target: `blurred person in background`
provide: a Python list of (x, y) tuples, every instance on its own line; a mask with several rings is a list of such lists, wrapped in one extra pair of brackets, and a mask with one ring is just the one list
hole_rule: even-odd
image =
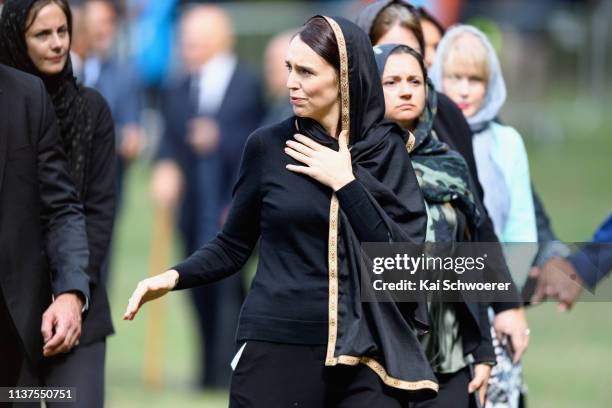
[[(174, 208), (180, 200), (179, 228), (183, 236), (186, 253), (190, 253), (215, 236), (221, 227), (224, 210), (229, 201), (230, 192), (246, 138), (258, 125), (264, 114), (264, 108), (261, 81), (241, 64), (232, 50), (234, 43), (233, 30), (228, 15), (218, 6), (198, 5), (187, 8), (180, 21), (180, 45), (182, 61), (185, 69), (184, 75), (164, 91), (161, 101), (164, 130), (152, 179), (153, 193), (158, 205)], [(231, 373), (229, 363), (234, 352), (234, 337), (241, 305), (244, 298), (243, 275), (239, 273), (226, 280), (191, 290), (190, 295), (195, 308), (200, 336), (200, 387), (228, 387)]]
[[(442, 141), (461, 154), (467, 163), (476, 191), (476, 198), (483, 213), (474, 240), (480, 242), (499, 242), (491, 219), (483, 202), (483, 192), (475, 161), (472, 140), (472, 132), (462, 112), (452, 100), (438, 90), (437, 95), (437, 110), (433, 124), (433, 129)], [(362, 10), (357, 19), (357, 24), (368, 34), (373, 45), (383, 44), (383, 38), (395, 41), (399, 44), (412, 45), (422, 54), (424, 47), (424, 40), (418, 11), (405, 0), (377, 0)], [(515, 351), (514, 357), (516, 362), (527, 349), (529, 341), (526, 317), (519, 296), (516, 292), (516, 302), (493, 302), (491, 306), (495, 312), (494, 326), (497, 333), (509, 336)], [(502, 281), (510, 281), (510, 272), (503, 262), (499, 262), (499, 270), (495, 271)], [(501, 248), (496, 257), (502, 258)]]
[(291, 42), (286, 58), (289, 75), (287, 83), (295, 115), (273, 125), (256, 130), (247, 140), (227, 221), (218, 235), (174, 268), (139, 282), (127, 306), (123, 319), (132, 321), (142, 305), (171, 291), (206, 285), (238, 273), (259, 241), (259, 262), (253, 282), (241, 313), (230, 395), (230, 407), (268, 407), (407, 408), (410, 401), (434, 397), (439, 386), (415, 335), (418, 330), (428, 327), (424, 302), (407, 303), (362, 301), (360, 288), (361, 242), (423, 242), (427, 220), (423, 198), (405, 146), (405, 136), (396, 125), (384, 120), (384, 96), (369, 39), (357, 26), (345, 19), (317, 16), (310, 19)]
[[(0, 27), (0, 60), (12, 66), (41, 78), (52, 100), (59, 125), (61, 141), (69, 159), (70, 173), (75, 183), (78, 195), (84, 209), (89, 257), (87, 271), (90, 287), (89, 312), (83, 323), (80, 344), (68, 353), (48, 359), (42, 377), (43, 385), (49, 387), (75, 387), (80, 391), (76, 407), (102, 407), (104, 403), (104, 384), (106, 337), (114, 332), (105, 286), (101, 276), (102, 265), (107, 255), (113, 227), (115, 190), (114, 137), (113, 121), (108, 105), (97, 91), (78, 85), (73, 75), (69, 54), (72, 31), (71, 11), (66, 0), (16, 0), (7, 2), (3, 11)], [(62, 406), (55, 402), (47, 402), (48, 407)], [(48, 266), (51, 270), (58, 266), (51, 262)]]
[(142, 93), (139, 80), (133, 67), (133, 62), (129, 59), (123, 59), (119, 56), (116, 47), (116, 42), (118, 18), (115, 0), (84, 0), (82, 5), (83, 33), (86, 37), (88, 48), (83, 64), (82, 81), (85, 86), (91, 87), (99, 91), (109, 104), (115, 123), (117, 139), (116, 143), (117, 149), (117, 208), (120, 208), (125, 173), (130, 163), (137, 159), (145, 144), (145, 137), (144, 130), (141, 125)]
[(441, 23), (431, 14), (424, 8), (420, 7), (418, 10), (423, 34), (425, 47), (424, 52), (424, 57), (427, 68), (429, 69), (433, 63), (438, 45), (445, 32), (445, 30)]
[(269, 101), (268, 106), (268, 110), (264, 119), (260, 125), (263, 126), (276, 123), (292, 115), (292, 108), (289, 99), (289, 93), (286, 86), (287, 77), (288, 75), (285, 60), (287, 50), (293, 36), (297, 30), (287, 30), (276, 35), (269, 41), (264, 54), (264, 71), (267, 87)]
[[(442, 39), (431, 72), (432, 80), (437, 89), (444, 92), (460, 107), (468, 122), (473, 133), (474, 149), (479, 178), (484, 190), (484, 204), (492, 219), (496, 234), (501, 242), (515, 242), (522, 243), (537, 242), (538, 238), (527, 154), (520, 134), (513, 127), (502, 125), (494, 120), (505, 102), (506, 89), (500, 65), (496, 53), (486, 36), (473, 26), (459, 25), (450, 29)], [(493, 370), (488, 392), (487, 407), (519, 407), (522, 390), (522, 365), (502, 347), (503, 337), (498, 337), (496, 341), (497, 366)], [(529, 268), (530, 263), (524, 267)]]
[(85, 29), (85, 23), (83, 20), (83, 11), (82, 2), (71, 2), (70, 4), (72, 15), (72, 21), (73, 31), (71, 44), (70, 57), (73, 67), (73, 73), (76, 78), (78, 83), (82, 83), (83, 68), (83, 64), (88, 52), (88, 44), (87, 35)]
[[(408, 135), (407, 151), (413, 163), (419, 184), (424, 196), (428, 215), (426, 242), (470, 242), (475, 235), (481, 212), (478, 207), (466, 162), (461, 155), (439, 140), (433, 128), (433, 121), (437, 110), (436, 91), (428, 78), (424, 60), (420, 53), (404, 45), (386, 44), (373, 47), (385, 96), (386, 118), (398, 124)], [(435, 399), (415, 404), (418, 408), (448, 407), (470, 408), (477, 398), (483, 406), (491, 368), (495, 362), (487, 304), (474, 302), (445, 302), (430, 296), (429, 315), (431, 330), (419, 337), (440, 384), (440, 391)]]

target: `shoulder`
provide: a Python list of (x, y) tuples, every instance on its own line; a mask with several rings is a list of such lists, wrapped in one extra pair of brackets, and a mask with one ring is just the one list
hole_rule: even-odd
[(249, 138), (259, 139), (261, 144), (273, 143), (280, 140), (284, 141), (292, 137), (296, 130), (294, 125), (296, 117), (292, 116), (288, 118), (276, 123), (258, 128), (251, 134)]
[(0, 64), (0, 89), (12, 100), (26, 99), (29, 106), (41, 106), (44, 100), (48, 98), (44, 85), (41, 79), (35, 76), (5, 65)]
[(497, 140), (497, 142), (508, 148), (512, 148), (514, 150), (524, 151), (525, 149), (523, 138), (517, 130), (511, 126), (501, 124), (496, 122), (491, 122), (491, 128)]
[(93, 117), (98, 121), (103, 120), (112, 120), (112, 118), (109, 105), (105, 98), (100, 94), (100, 92), (90, 87), (80, 86), (78, 90), (87, 103), (90, 111)]

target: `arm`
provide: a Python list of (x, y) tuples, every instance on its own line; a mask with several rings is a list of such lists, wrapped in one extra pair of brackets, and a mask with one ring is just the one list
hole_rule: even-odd
[(46, 94), (45, 90), (41, 85), (42, 95), (40, 99), (44, 101), (38, 144), (38, 176), (40, 187), (40, 195), (42, 206), (42, 218), (46, 233), (46, 252), (48, 256), (52, 273), (52, 288), (56, 297), (65, 292), (74, 291), (80, 292), (85, 298), (89, 298), (89, 279), (86, 273), (89, 255), (88, 251), (83, 210), (77, 196), (73, 182), (68, 171), (67, 160), (62, 148), (52, 104)]
[(531, 181), (528, 162), (527, 153), (521, 137), (517, 132), (512, 129), (512, 133), (507, 134), (508, 138), (512, 136), (513, 144), (512, 149), (515, 153), (512, 165), (513, 170), (508, 181), (511, 194), (511, 203), (508, 216), (508, 222), (503, 232), (503, 242), (537, 242), (538, 239), (533, 198), (531, 187)]
[(98, 284), (101, 267), (107, 255), (112, 233), (115, 207), (115, 141), (113, 121), (110, 111), (105, 101), (98, 96), (92, 106), (101, 107), (95, 110), (99, 112), (95, 125), (95, 132), (93, 137), (90, 168), (88, 172), (87, 185), (87, 193), (83, 200), (88, 241), (90, 254), (89, 259), (88, 274), (92, 284)]
[(133, 320), (140, 307), (146, 302), (161, 297), (171, 290), (176, 289), (185, 289), (214, 282), (239, 271), (249, 257), (259, 238), (260, 232), (259, 224), (261, 207), (260, 180), (262, 163), (260, 142), (256, 132), (248, 138), (244, 151), (238, 180), (234, 189), (234, 195), (227, 221), (217, 237), (192, 254), (189, 258), (167, 271), (163, 273), (139, 282), (128, 303), (124, 316), (124, 320)]
[(44, 343), (43, 353), (46, 357), (69, 351), (77, 341), (81, 333), (81, 316), (83, 305), (89, 297), (89, 279), (85, 271), (88, 260), (88, 251), (83, 210), (77, 196), (75, 188), (69, 173), (66, 159), (59, 136), (53, 108), (44, 88), (40, 83), (41, 94), (39, 100), (43, 102), (41, 110), (35, 113), (40, 113), (41, 121), (38, 131), (37, 152), (38, 164), (37, 168), (41, 203), (41, 219), (46, 235), (46, 251), (50, 264), (54, 300), (42, 316), (41, 331)]

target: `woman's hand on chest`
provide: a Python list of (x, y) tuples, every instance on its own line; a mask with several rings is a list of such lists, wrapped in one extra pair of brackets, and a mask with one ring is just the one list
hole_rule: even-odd
[(297, 161), (304, 164), (304, 166), (289, 164), (285, 167), (290, 171), (307, 175), (321, 183), (337, 191), (355, 179), (352, 168), (350, 152), (348, 148), (348, 131), (342, 131), (339, 136), (338, 141), (340, 150), (336, 151), (320, 144), (304, 135), (298, 134), (294, 136), (295, 140), (289, 140), (286, 142), (285, 153)]

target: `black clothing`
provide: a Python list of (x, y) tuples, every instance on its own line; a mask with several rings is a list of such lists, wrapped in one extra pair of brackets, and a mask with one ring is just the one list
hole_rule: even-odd
[(257, 130), (247, 141), (233, 201), (226, 224), (217, 237), (175, 268), (179, 273), (178, 289), (211, 282), (238, 271), (261, 236), (258, 271), (242, 311), (237, 339), (253, 339), (292, 343), (327, 344), (326, 366), (365, 364), (375, 371), (387, 385), (412, 392), (411, 398), (431, 398), (437, 390), (435, 378), (416, 338), (416, 327), (428, 323), (422, 305), (410, 304), (402, 309), (394, 302), (360, 302), (360, 275), (362, 264), (361, 241), (423, 243), (426, 221), (423, 198), (405, 148), (403, 134), (396, 125), (382, 122), (384, 115), (384, 97), (368, 38), (357, 26), (342, 18), (327, 19), (335, 34), (340, 52), (341, 128), (349, 131), (349, 142), (355, 179), (333, 195), (331, 189), (306, 176), (285, 170), (286, 163), (299, 164), (283, 152), (285, 141), (299, 132), (336, 151), (339, 143), (311, 119), (291, 118), (277, 125)]
[(468, 385), (471, 380), (471, 376), (470, 367), (466, 367), (456, 373), (448, 374), (436, 374), (440, 385), (440, 391), (436, 398), (426, 401), (416, 402), (411, 405), (411, 408), (475, 408), (477, 393), (468, 394)]
[[(328, 316), (327, 238), (331, 189), (308, 177), (284, 169), (288, 163), (299, 164), (284, 153), (285, 142), (297, 132), (294, 117), (274, 126), (257, 130), (247, 141), (232, 206), (226, 224), (215, 239), (197, 251), (188, 259), (175, 267), (180, 275), (177, 290), (216, 281), (238, 271), (250, 255), (253, 247), (261, 235), (257, 273), (242, 310), (237, 338), (240, 341), (251, 339), (296, 344), (327, 344)], [(389, 233), (383, 219), (362, 183), (356, 180), (339, 190), (337, 194), (341, 207), (362, 242), (387, 241)], [(403, 147), (401, 137), (391, 134), (389, 139), (398, 151)], [(410, 204), (419, 208), (422, 200), (419, 190), (415, 190)], [(334, 141), (330, 136), (327, 145)]]
[(70, 386), (76, 388), (76, 401), (64, 402), (46, 402), (46, 408), (104, 408), (104, 390), (106, 340), (103, 339), (87, 345), (82, 344), (74, 348), (67, 354), (61, 354), (48, 358), (43, 369), (43, 382), (41, 386), (54, 388)]
[[(88, 256), (87, 242), (83, 210), (68, 172), (68, 167), (59, 137), (52, 105), (41, 81), (37, 78), (4, 66), (0, 66), (0, 286), (8, 309), (29, 358), (36, 364), (42, 357), (41, 316), (51, 302), (51, 295), (76, 290), (89, 297), (89, 278), (85, 272)], [(44, 268), (43, 245), (53, 270), (50, 275)], [(6, 325), (2, 321), (0, 329), (4, 334)]]
[(87, 188), (81, 198), (84, 210), (89, 251), (89, 264), (87, 270), (90, 280), (91, 297), (89, 311), (83, 322), (80, 344), (85, 345), (102, 340), (114, 332), (105, 282), (102, 276), (102, 268), (107, 261), (114, 220), (116, 183), (115, 169), (115, 144), (114, 123), (107, 103), (98, 92), (90, 88), (80, 87), (80, 91), (88, 104), (94, 131), (90, 150), (87, 154), (91, 157), (86, 175), (86, 182)]
[(248, 341), (233, 373), (230, 394), (230, 408), (259, 407), (341, 408), (405, 408), (409, 406), (407, 396), (399, 390), (385, 387), (374, 372), (365, 366), (340, 366), (329, 367), (325, 366), (326, 348), (321, 345), (293, 345), (254, 341)]
[[(445, 95), (437, 92), (438, 100), (438, 108), (433, 127), (439, 139), (461, 154), (468, 165), (472, 183), (472, 187), (481, 215), (481, 220), (475, 231), (473, 241), (486, 242), (499, 242), (491, 220), (484, 204), (484, 193), (478, 177), (476, 164), (473, 152), (472, 133), (468, 124), (461, 110)], [(518, 293), (515, 289), (516, 302), (491, 302), (491, 307), (498, 313), (521, 306)], [(499, 282), (512, 282), (509, 271), (505, 262), (497, 262), (498, 268), (496, 272), (500, 275)], [(500, 246), (500, 251), (497, 255), (500, 259), (504, 259)]]
[[(100, 278), (102, 266), (107, 256), (112, 230), (114, 209), (115, 189), (114, 126), (108, 105), (99, 93), (91, 89), (77, 85), (73, 76), (71, 62), (69, 57), (61, 72), (56, 75), (45, 75), (36, 68), (28, 55), (24, 32), (29, 11), (36, 0), (11, 0), (4, 5), (0, 22), (0, 61), (15, 68), (37, 76), (42, 79), (47, 91), (51, 96), (58, 124), (61, 141), (67, 156), (72, 178), (77, 188), (85, 215), (89, 261), (87, 272), (89, 276), (91, 293), (89, 313), (83, 323), (81, 344), (86, 344), (103, 338), (113, 332), (107, 296), (103, 282)], [(48, 267), (52, 269), (56, 266), (50, 263)]]

